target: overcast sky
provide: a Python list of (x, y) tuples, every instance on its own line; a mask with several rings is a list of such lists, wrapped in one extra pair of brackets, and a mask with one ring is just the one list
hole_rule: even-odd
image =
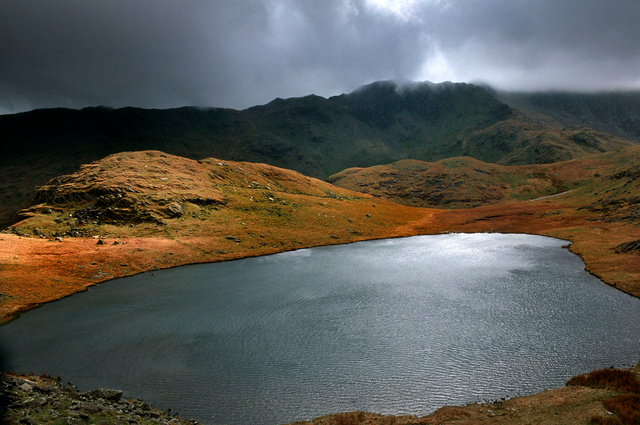
[(0, 4), (0, 113), (10, 113), (44, 107), (129, 106), (164, 108), (188, 105), (229, 107), (241, 109), (275, 99), (316, 94), (326, 97), (350, 91), (379, 79), (481, 82), (503, 89), (516, 90), (560, 89), (569, 90), (640, 89), (640, 0), (199, 0), (2, 0)]

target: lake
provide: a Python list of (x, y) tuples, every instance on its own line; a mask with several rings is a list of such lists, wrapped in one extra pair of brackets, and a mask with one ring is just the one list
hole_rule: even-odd
[(382, 240), (300, 250), (280, 254), (221, 263), (186, 266), (111, 281), (74, 296), (41, 307), (0, 328), (0, 337), (7, 352), (10, 371), (56, 374), (85, 390), (101, 387), (122, 389), (127, 397), (140, 398), (162, 409), (171, 408), (182, 416), (208, 424), (280, 424), (342, 411), (363, 410), (381, 413), (425, 415), (442, 406), (524, 395), (562, 386), (571, 376), (603, 367), (633, 365), (640, 359), (640, 300), (609, 287), (585, 271), (583, 261), (562, 247), (564, 240), (521, 234), (449, 234)]

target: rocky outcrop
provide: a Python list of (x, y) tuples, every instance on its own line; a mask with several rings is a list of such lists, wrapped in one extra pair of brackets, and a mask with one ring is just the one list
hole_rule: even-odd
[(157, 409), (140, 400), (126, 400), (122, 398), (122, 391), (102, 388), (80, 393), (71, 383), (64, 386), (57, 380), (42, 376), (14, 376), (3, 374), (0, 384), (5, 406), (5, 425), (35, 425), (51, 423), (65, 423), (69, 425), (83, 425), (88, 423), (125, 425), (130, 424), (143, 424), (184, 425), (197, 423)]
[(633, 253), (640, 254), (640, 240), (633, 240), (635, 241), (631, 241), (620, 244), (616, 247), (616, 252), (621, 253)]

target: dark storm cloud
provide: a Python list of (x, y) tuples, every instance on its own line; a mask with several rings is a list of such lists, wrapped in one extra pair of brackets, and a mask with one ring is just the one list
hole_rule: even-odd
[(198, 29), (191, 24), (197, 17), (195, 10), (185, 9), (168, 2), (157, 8), (154, 2), (100, 1), (9, 1), (1, 6), (0, 39), (2, 53), (0, 67), (0, 87), (2, 98), (27, 103), (53, 105), (96, 104), (165, 104), (190, 99), (198, 90), (189, 83), (189, 66), (193, 53), (193, 43), (199, 39)]
[(167, 107), (186, 105), (221, 106), (242, 108), (280, 97), (339, 94), (378, 79), (479, 80), (510, 89), (532, 89), (549, 88), (590, 89), (639, 87), (640, 43), (640, 2), (615, 0), (606, 2), (591, 0), (539, 1), (501, 0), (402, 0), (393, 2), (380, 0), (249, 0), (183, 1), (5, 0), (0, 6), (0, 112), (57, 106), (81, 107), (89, 105)]
[(459, 0), (439, 18), (442, 24), (435, 30), (441, 48), (445, 53), (453, 71), (465, 79), (485, 79), (494, 84), (516, 89), (563, 89), (592, 90), (614, 88), (640, 88), (640, 77), (637, 71), (640, 64), (640, 27), (637, 23), (640, 18), (640, 2), (628, 0), (616, 0), (605, 2), (596, 0), (530, 1), (487, 1)]

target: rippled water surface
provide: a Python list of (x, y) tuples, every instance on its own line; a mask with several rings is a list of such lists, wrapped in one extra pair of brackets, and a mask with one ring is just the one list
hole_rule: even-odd
[(424, 415), (441, 406), (527, 394), (562, 385), (570, 376), (606, 366), (635, 364), (640, 357), (640, 301), (609, 287), (584, 271), (582, 260), (560, 247), (565, 241), (529, 235), (455, 234), (375, 241), (305, 250), (232, 262), (184, 267), (109, 282), (77, 295), (36, 309), (0, 329), (0, 335), (9, 350), (11, 370), (59, 375), (85, 390), (98, 387), (122, 388), (126, 396), (139, 398), (207, 424), (279, 424), (335, 412), (355, 410)]

